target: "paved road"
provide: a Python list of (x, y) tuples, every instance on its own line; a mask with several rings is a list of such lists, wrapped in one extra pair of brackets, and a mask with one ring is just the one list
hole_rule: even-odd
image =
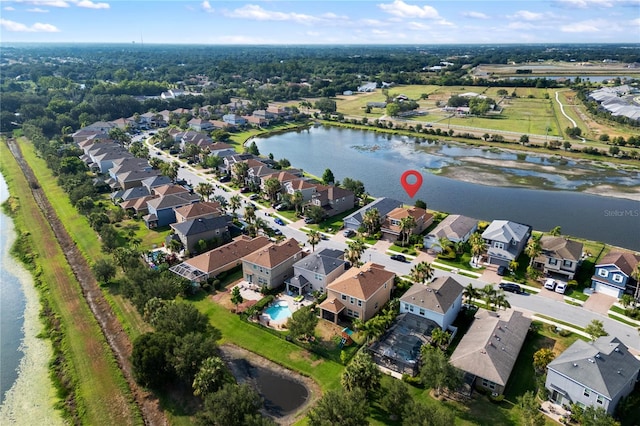
[[(512, 307), (525, 311), (542, 314), (583, 328), (594, 319), (601, 320), (607, 332), (617, 337), (626, 345), (640, 352), (640, 335), (636, 329), (597, 313), (553, 299), (539, 295), (522, 295), (506, 293), (508, 300)], [(373, 248), (369, 248), (363, 253), (362, 261), (370, 261), (379, 264), (401, 276), (409, 273), (416, 261), (404, 263), (392, 260), (387, 254)], [(178, 177), (185, 180), (195, 187), (198, 183), (207, 181), (219, 185), (221, 185), (203, 172), (182, 162), (184, 166), (179, 169)], [(291, 226), (276, 226), (269, 217), (263, 216), (271, 226), (280, 229), (287, 238), (294, 238), (301, 243), (307, 243), (306, 233)], [(480, 288), (484, 287), (487, 283), (478, 279), (474, 279), (438, 269), (435, 269), (434, 276), (453, 276), (464, 286), (470, 283), (475, 287)], [(330, 239), (322, 241), (315, 247), (315, 251), (327, 248), (342, 250), (346, 249), (346, 243), (339, 233)], [(239, 191), (224, 191), (219, 187), (215, 189), (214, 195), (221, 195), (228, 199)], [(178, 159), (162, 152), (154, 155), (166, 161), (173, 161)], [(262, 206), (256, 204), (258, 217), (268, 211), (273, 214), (273, 209), (266, 209)], [(150, 148), (151, 153), (157, 150)], [(239, 211), (240, 217), (243, 211)]]

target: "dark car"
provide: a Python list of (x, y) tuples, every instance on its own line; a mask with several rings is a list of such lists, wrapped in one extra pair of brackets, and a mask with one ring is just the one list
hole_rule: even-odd
[(274, 221), (277, 225), (281, 225), (281, 226), (285, 225), (285, 224), (282, 219), (278, 218), (275, 218)]
[(497, 275), (502, 276), (504, 276), (507, 272), (507, 267), (505, 266), (499, 266), (497, 270)]
[(307, 217), (305, 219), (304, 217), (304, 222), (307, 224), (313, 223), (315, 221), (311, 218)]
[(232, 179), (227, 175), (223, 175), (225, 176), (221, 176), (219, 179), (220, 182), (228, 182)]
[(519, 294), (523, 292), (521, 287), (519, 285), (511, 283), (500, 283), (499, 288), (505, 291), (506, 291)]
[(396, 255), (391, 255), (391, 259), (394, 260), (402, 262), (406, 262), (406, 258), (404, 255), (398, 254), (394, 254)]
[(240, 189), (241, 194), (242, 193), (246, 193), (250, 191), (250, 188), (246, 187), (244, 187)]

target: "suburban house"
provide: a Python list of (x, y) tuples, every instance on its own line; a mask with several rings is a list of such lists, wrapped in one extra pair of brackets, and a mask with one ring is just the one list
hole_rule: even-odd
[(321, 318), (337, 323), (341, 315), (366, 321), (372, 317), (389, 301), (394, 283), (395, 273), (386, 270), (383, 266), (369, 262), (358, 268), (351, 268), (327, 286), (327, 299), (319, 305)]
[(296, 292), (300, 295), (315, 292), (325, 292), (327, 286), (348, 269), (349, 265), (343, 258), (344, 252), (340, 250), (335, 250), (326, 248), (320, 251), (310, 254), (298, 261), (293, 266), (293, 277), (285, 281), (288, 292)]
[(169, 224), (173, 230), (185, 249), (191, 253), (197, 252), (197, 245), (200, 240), (206, 241), (216, 239), (217, 245), (230, 241), (229, 222), (231, 222), (231, 217), (225, 215), (206, 218), (199, 218), (177, 223)]
[[(119, 204), (122, 209), (126, 211), (128, 210), (133, 212), (136, 216), (144, 215), (148, 214), (148, 206), (147, 202), (157, 197), (153, 195), (146, 195), (146, 196), (129, 200), (123, 201)], [(136, 188), (142, 188), (141, 186)], [(135, 187), (131, 189), (136, 189)]]
[(303, 202), (308, 202), (316, 191), (316, 185), (309, 182), (303, 178), (297, 178), (283, 183), (283, 192), (292, 195), (296, 192), (300, 192), (303, 198)]
[(300, 178), (300, 174), (298, 170), (294, 169), (283, 171), (272, 170), (270, 174), (262, 175), (260, 178), (260, 183), (261, 190), (265, 191), (265, 182), (269, 179), (274, 178), (278, 180), (281, 184), (283, 188), (286, 183), (296, 180)]
[(146, 187), (150, 194), (154, 188), (165, 185), (169, 185), (172, 184), (172, 180), (168, 177), (163, 175), (157, 175), (148, 178), (142, 181), (142, 187)]
[(175, 208), (174, 209), (177, 223), (185, 222), (191, 220), (202, 218), (211, 218), (223, 215), (224, 211), (219, 202), (211, 202), (207, 201), (205, 202), (199, 202)]
[(631, 276), (640, 261), (640, 256), (633, 253), (613, 251), (604, 256), (596, 265), (594, 274), (591, 279), (592, 283), (591, 287), (597, 292), (620, 298), (625, 291), (632, 294), (637, 295), (637, 291), (638, 281)]
[(505, 220), (494, 220), (485, 230), (482, 235), (487, 247), (488, 263), (503, 266), (509, 266), (510, 262), (518, 258), (524, 249), (532, 232), (531, 226)]
[(331, 185), (316, 185), (316, 192), (312, 196), (309, 204), (321, 207), (324, 209), (326, 216), (330, 217), (341, 213), (351, 209), (354, 207), (355, 199), (355, 194), (351, 191)]
[(263, 236), (252, 238), (246, 235), (242, 235), (232, 241), (222, 246), (186, 260), (179, 264), (172, 266), (169, 270), (193, 282), (202, 282), (221, 273), (242, 265), (242, 258), (271, 244), (268, 238)]
[(454, 243), (467, 242), (472, 234), (477, 230), (478, 224), (478, 220), (461, 215), (454, 214), (449, 215), (438, 224), (424, 239), (424, 247), (438, 252), (443, 251), (439, 241), (444, 238)]
[(138, 170), (152, 170), (152, 166), (148, 162), (147, 160), (135, 157), (133, 158), (124, 158), (117, 160), (113, 161), (113, 167), (108, 170), (109, 175), (113, 182), (117, 182), (117, 176), (122, 173)]
[(381, 229), (383, 239), (391, 241), (395, 241), (401, 239), (401, 222), (404, 218), (411, 217), (415, 220), (415, 225), (411, 230), (412, 235), (420, 235), (426, 228), (432, 224), (434, 219), (432, 214), (421, 208), (413, 206), (410, 207), (402, 207), (396, 208), (388, 213), (382, 222)]
[(245, 120), (242, 116), (235, 114), (224, 114), (222, 118), (224, 122), (235, 126), (242, 126), (246, 124), (246, 118)]
[(581, 261), (583, 249), (583, 244), (561, 236), (545, 236), (540, 238), (540, 243), (542, 250), (541, 254), (534, 259), (533, 263), (533, 267), (542, 270), (544, 274), (551, 275), (558, 275), (567, 280), (572, 280)]
[(639, 379), (640, 361), (629, 352), (628, 348), (615, 337), (611, 336), (603, 336), (592, 342), (588, 342), (578, 339), (560, 355), (548, 364), (545, 386), (549, 391), (549, 399), (559, 405), (565, 405), (576, 404), (583, 408), (588, 406), (600, 407), (612, 415), (620, 399), (631, 393)]
[(363, 222), (364, 214), (368, 211), (374, 208), (378, 210), (379, 217), (382, 219), (391, 211), (397, 208), (401, 208), (404, 204), (400, 201), (385, 197), (380, 197), (350, 215), (345, 217), (343, 221), (345, 229), (356, 231), (362, 226)]
[(137, 199), (151, 195), (151, 193), (147, 187), (143, 186), (139, 186), (124, 190), (120, 190), (112, 192), (110, 196), (111, 200), (115, 203), (119, 203), (123, 201), (127, 201)]
[[(188, 192), (180, 192), (176, 193), (171, 193), (166, 195), (162, 195), (147, 202), (148, 212), (143, 218), (147, 227), (150, 229), (169, 225), (176, 222), (175, 208), (177, 208), (198, 202), (201, 198), (196, 194), (191, 194)], [(158, 189), (157, 187), (154, 191)]]
[(278, 244), (272, 243), (242, 258), (243, 275), (244, 279), (251, 284), (271, 289), (276, 288), (283, 284), (285, 280), (293, 275), (293, 265), (302, 258), (303, 254), (298, 242), (293, 238), (291, 238)]
[(205, 120), (201, 118), (193, 118), (187, 122), (188, 125), (190, 129), (200, 132), (201, 131), (208, 131), (213, 129), (213, 125), (207, 120)]
[(133, 170), (127, 171), (117, 174), (116, 181), (113, 185), (113, 187), (124, 189), (128, 189), (137, 186), (142, 186), (142, 182), (146, 179), (155, 176), (161, 175), (161, 172), (158, 170), (152, 169), (146, 170)]
[(473, 386), (484, 389), (494, 394), (502, 394), (506, 386), (525, 339), (532, 320), (523, 316), (522, 312), (511, 309), (496, 312), (479, 309), (469, 329), (460, 342), (450, 358), (450, 364), (463, 371)]
[(437, 278), (427, 285), (416, 283), (400, 298), (400, 313), (411, 313), (431, 320), (438, 324), (443, 330), (448, 330), (460, 311), (462, 304), (463, 287), (458, 281), (451, 277), (443, 277)]

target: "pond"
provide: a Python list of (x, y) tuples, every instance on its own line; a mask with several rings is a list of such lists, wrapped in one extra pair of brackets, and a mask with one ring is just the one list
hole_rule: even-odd
[[(640, 204), (639, 200), (640, 176), (639, 168), (627, 169), (607, 164), (572, 160), (556, 156), (513, 152), (505, 149), (479, 148), (448, 142), (425, 141), (419, 138), (326, 126), (320, 126), (254, 140), (263, 156), (272, 153), (276, 159), (287, 158), (294, 166), (320, 177), (326, 168), (330, 168), (338, 181), (346, 177), (361, 180), (370, 194), (377, 197), (386, 196), (411, 204), (417, 199), (424, 200), (430, 209), (452, 213), (462, 214), (482, 220), (507, 219), (533, 226), (537, 230), (547, 231), (556, 226), (561, 226), (563, 234), (586, 238), (640, 251)], [(399, 186), (400, 177), (408, 169), (422, 170), (424, 183), (413, 200)]]

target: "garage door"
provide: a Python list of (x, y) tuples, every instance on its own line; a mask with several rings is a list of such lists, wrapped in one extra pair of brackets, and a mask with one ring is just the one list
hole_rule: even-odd
[(595, 289), (596, 292), (611, 296), (618, 298), (619, 296), (619, 290), (616, 289), (601, 283), (597, 283)]

